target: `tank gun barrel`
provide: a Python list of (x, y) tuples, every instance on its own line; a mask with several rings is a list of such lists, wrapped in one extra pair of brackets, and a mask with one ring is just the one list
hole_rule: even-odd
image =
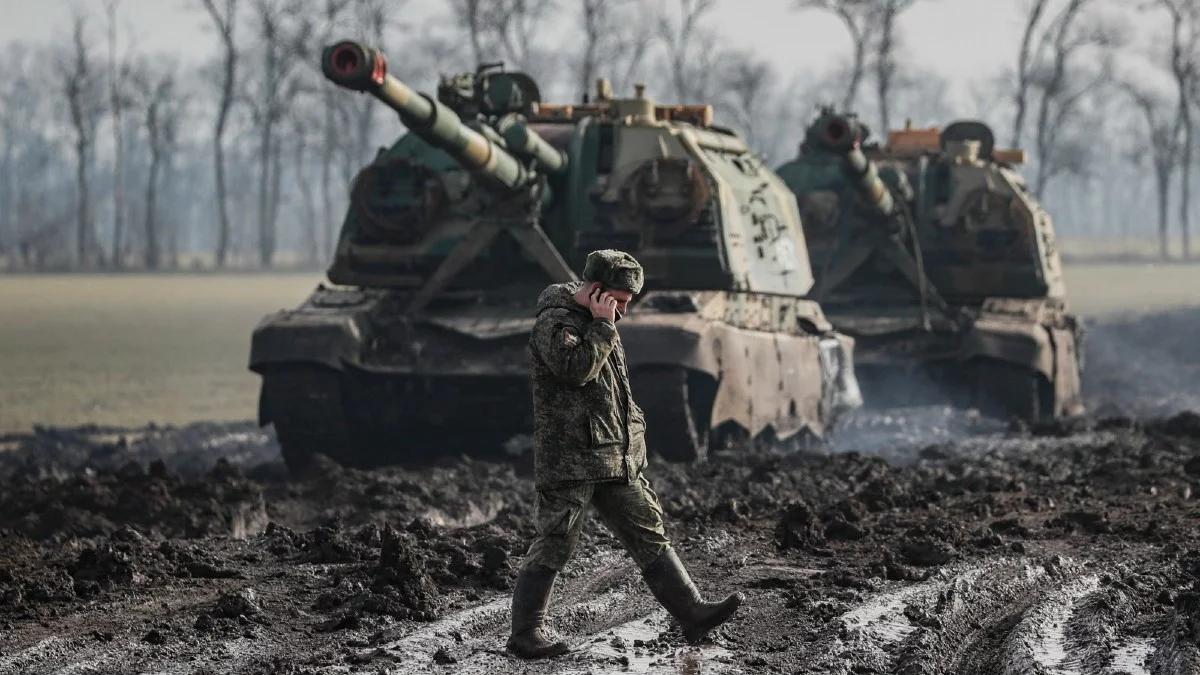
[[(416, 91), (388, 72), (386, 58), (379, 50), (348, 40), (325, 47), (322, 54), (322, 70), (327, 79), (344, 88), (369, 93), (397, 112), (402, 122), (413, 132), (432, 145), (448, 153), (463, 167), (484, 176), (505, 189), (514, 190), (529, 185), (538, 175), (492, 139), (466, 125), (452, 109), (434, 98)], [(531, 150), (530, 155), (538, 169), (553, 172), (565, 166), (565, 158), (533, 131), (521, 124), (519, 136)]]
[(879, 175), (876, 165), (868, 159), (861, 149), (861, 141), (865, 135), (862, 125), (853, 118), (840, 115), (829, 115), (817, 121), (815, 139), (828, 151), (841, 155), (844, 161), (842, 169), (861, 198), (885, 217), (890, 217), (896, 212), (896, 204), (890, 191)]

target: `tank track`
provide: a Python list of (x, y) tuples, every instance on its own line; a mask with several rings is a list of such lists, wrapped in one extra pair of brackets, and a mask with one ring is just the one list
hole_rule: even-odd
[(337, 371), (313, 366), (291, 366), (277, 368), (263, 374), (262, 399), (260, 403), (265, 417), (273, 423), (285, 463), (294, 475), (301, 476), (311, 474), (314, 469), (316, 455), (324, 455), (341, 464), (354, 465), (358, 463), (350, 428), (346, 418), (341, 378)]
[(989, 359), (980, 359), (974, 365), (975, 381), (973, 403), (983, 414), (1002, 419), (1016, 418), (1028, 423), (1034, 423), (1055, 417), (1051, 383), (1039, 373), (1018, 366)]
[(708, 456), (709, 422), (706, 415), (697, 411), (706, 407), (697, 399), (695, 390), (689, 383), (688, 371), (678, 367), (649, 366), (637, 369), (630, 374), (635, 398), (646, 414), (646, 440), (649, 450), (669, 461), (678, 462), (702, 462)]

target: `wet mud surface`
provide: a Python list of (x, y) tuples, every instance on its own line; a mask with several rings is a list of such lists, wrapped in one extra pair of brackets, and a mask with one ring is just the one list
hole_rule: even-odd
[[(1091, 417), (1029, 428), (946, 410), (897, 411), (852, 419), (834, 452), (731, 451), (695, 467), (653, 462), (649, 475), (664, 504), (669, 532), (701, 588), (712, 594), (741, 589), (749, 598), (741, 614), (702, 645), (687, 645), (602, 524), (592, 522), (556, 593), (552, 623), (575, 647), (571, 655), (527, 664), (505, 656), (509, 592), (532, 528), (533, 485), (525, 462), (450, 458), (435, 467), (356, 471), (328, 465), (310, 482), (289, 479), (271, 434), (248, 424), (202, 424), (182, 428), (40, 429), (0, 440), (0, 672), (29, 672), (469, 672), (1200, 673), (1200, 421), (1191, 384), (1139, 378), (1144, 365), (1095, 348), (1090, 354), (1088, 390)], [(1175, 376), (1194, 366), (1197, 347), (1180, 342)], [(1196, 316), (1166, 319), (1200, 334)], [(1136, 329), (1114, 324), (1094, 328), (1124, 335)]]

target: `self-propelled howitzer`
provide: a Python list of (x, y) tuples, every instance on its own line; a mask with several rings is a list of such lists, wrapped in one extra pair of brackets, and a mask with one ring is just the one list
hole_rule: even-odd
[(368, 465), (499, 445), (532, 429), (526, 342), (535, 317), (535, 299), (548, 282), (572, 282), (588, 251), (613, 247), (632, 253), (645, 267), (645, 290), (620, 324), (636, 401), (645, 409), (649, 447), (670, 459), (702, 458), (712, 441), (761, 436), (823, 435), (837, 414), (858, 401), (850, 340), (835, 332), (808, 294), (813, 280), (794, 196), (734, 133), (713, 125), (710, 105), (658, 106), (641, 92), (629, 99), (614, 98), (606, 84), (581, 104), (546, 105), (531, 77), (492, 66), (441, 80), (436, 98), (416, 92), (390, 75), (381, 53), (347, 41), (325, 49), (322, 67), (328, 78), (341, 86), (369, 93), (393, 108), (409, 131), (358, 174), (328, 277), (333, 285), (321, 285), (303, 306), (264, 318), (253, 337), (250, 367), (264, 376), (259, 420), (273, 423), (290, 466), (303, 469), (318, 452), (348, 464)]
[(892, 131), (886, 145), (868, 144), (869, 132), (855, 117), (825, 109), (809, 127), (799, 157), (778, 169), (798, 198), (816, 273), (815, 298), (821, 302), (834, 326), (856, 338), (858, 364), (869, 404), (906, 405), (930, 399), (978, 407), (989, 413), (1035, 420), (1081, 412), (1077, 320), (1068, 311), (1052, 223), (1011, 166), (1024, 156), (1018, 151), (995, 149), (991, 131), (980, 122), (956, 122), (943, 129)]

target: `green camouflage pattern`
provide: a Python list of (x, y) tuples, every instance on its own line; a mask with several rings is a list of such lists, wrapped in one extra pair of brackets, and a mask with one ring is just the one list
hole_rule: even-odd
[(537, 319), (528, 342), (533, 382), (535, 477), (538, 488), (601, 481), (635, 482), (646, 464), (645, 417), (632, 398), (624, 350), (613, 322), (593, 319), (589, 311), (576, 302), (573, 295), (582, 287), (581, 281), (549, 285), (539, 296)]
[(541, 566), (560, 571), (573, 554), (587, 517), (587, 510), (590, 505), (640, 568), (644, 569), (662, 555), (670, 545), (664, 529), (662, 509), (658, 498), (644, 475), (632, 483), (593, 483), (538, 490), (536, 521), (537, 535), (522, 563), (523, 567)]

